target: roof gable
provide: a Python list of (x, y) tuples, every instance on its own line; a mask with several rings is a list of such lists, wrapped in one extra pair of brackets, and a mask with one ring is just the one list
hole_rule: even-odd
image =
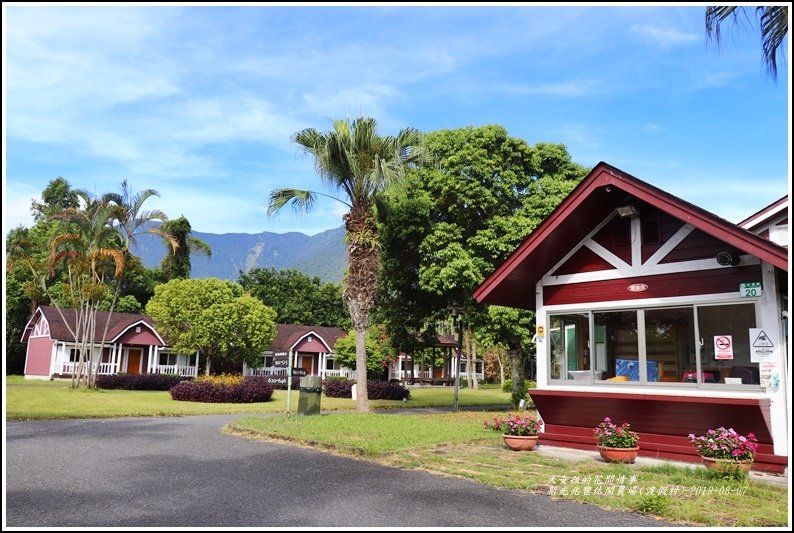
[[(157, 338), (162, 346), (166, 344), (155, 328), (152, 319), (148, 315), (131, 313), (111, 313), (104, 311), (97, 311), (96, 341), (101, 342), (106, 324), (108, 328), (105, 342), (114, 342), (127, 331), (136, 326), (144, 327), (150, 330)], [(40, 316), (47, 321), (50, 327), (50, 339), (74, 342), (74, 337), (69, 328), (74, 329), (77, 319), (77, 311), (72, 308), (63, 308), (59, 310), (50, 306), (39, 306), (25, 328), (22, 340), (27, 340), (33, 325), (37, 322), (36, 317)]]
[(276, 335), (270, 348), (270, 350), (277, 352), (286, 352), (292, 350), (306, 336), (312, 334), (332, 352), (337, 339), (348, 334), (344, 329), (333, 327), (300, 325), (292, 324), (276, 324)]
[(535, 285), (562, 257), (587, 236), (595, 224), (605, 219), (618, 207), (630, 200), (641, 201), (681, 221), (691, 225), (708, 235), (784, 270), (788, 270), (787, 250), (726, 220), (653, 186), (601, 161), (566, 198), (473, 293), (477, 302), (533, 309), (535, 305)]

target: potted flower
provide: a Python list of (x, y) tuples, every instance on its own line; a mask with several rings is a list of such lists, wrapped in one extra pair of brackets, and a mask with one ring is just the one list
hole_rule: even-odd
[(732, 428), (720, 427), (716, 429), (709, 429), (705, 435), (697, 436), (691, 434), (687, 437), (701, 457), (706, 467), (725, 474), (730, 474), (740, 472), (749, 472), (758, 448), (757, 440), (753, 432), (745, 436), (739, 434)]
[(538, 432), (543, 422), (540, 418), (536, 418), (529, 414), (524, 415), (511, 415), (504, 419), (501, 417), (494, 417), (492, 421), (484, 421), (483, 427), (498, 432), (502, 434), (505, 445), (512, 450), (530, 450), (534, 449), (538, 441)]
[(622, 425), (618, 426), (612, 422), (610, 418), (606, 417), (594, 430), (594, 434), (598, 444), (601, 457), (608, 462), (634, 463), (638, 454), (639, 449), (638, 444), (639, 438), (638, 434), (630, 430), (630, 425), (624, 422)]

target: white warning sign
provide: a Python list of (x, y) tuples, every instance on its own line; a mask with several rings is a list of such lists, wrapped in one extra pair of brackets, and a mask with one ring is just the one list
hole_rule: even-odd
[(751, 353), (751, 362), (755, 363), (768, 362), (773, 362), (777, 361), (776, 340), (778, 337), (778, 332), (777, 328), (750, 328), (749, 333)]

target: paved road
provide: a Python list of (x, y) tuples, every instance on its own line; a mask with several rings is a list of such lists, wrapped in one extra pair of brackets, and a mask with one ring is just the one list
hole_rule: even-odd
[(551, 500), (548, 496), (491, 488), (472, 481), (382, 466), (375, 463), (336, 456), (312, 450), (233, 436), (221, 432), (222, 425), (235, 419), (236, 414), (174, 418), (141, 418), (8, 422), (6, 428), (6, 526), (15, 527), (327, 527), (523, 527), (643, 527), (672, 525), (638, 514), (602, 510), (594, 506)]

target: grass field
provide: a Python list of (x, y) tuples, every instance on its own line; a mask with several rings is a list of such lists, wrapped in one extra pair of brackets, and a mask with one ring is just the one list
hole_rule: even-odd
[[(17, 375), (6, 378), (6, 420), (123, 417), (128, 416), (178, 416), (212, 414), (250, 414), (283, 413), (287, 410), (286, 391), (275, 390), (272, 401), (263, 403), (241, 404), (217, 404), (173, 401), (167, 391), (143, 391), (72, 389), (69, 381), (49, 381), (27, 380)], [(411, 389), (411, 399), (407, 401), (372, 400), (369, 405), (374, 409), (432, 407), (452, 406), (453, 402), (453, 387), (426, 387)], [(464, 406), (510, 406), (509, 395), (492, 386), (474, 390), (463, 388), (459, 390), (459, 405)], [(329, 398), (322, 396), (321, 405), (322, 410), (355, 410), (356, 404), (352, 399)], [(292, 391), (291, 408), (294, 413), (298, 403), (298, 391)]]
[(608, 464), (598, 460), (594, 449), (591, 459), (576, 461), (559, 459), (546, 453), (509, 451), (503, 444), (500, 435), (483, 429), (482, 422), (496, 414), (491, 412), (462, 412), (455, 413), (398, 415), (377, 413), (365, 415), (343, 413), (308, 417), (243, 417), (229, 426), (230, 432), (250, 437), (280, 440), (342, 454), (366, 458), (387, 465), (469, 478), (495, 487), (546, 493), (553, 497), (585, 502), (611, 509), (643, 512), (671, 521), (702, 526), (780, 527), (788, 523), (788, 493), (785, 488), (754, 480), (728, 481), (717, 478), (703, 467), (651, 466)]
[[(210, 414), (239, 414), (243, 416), (228, 427), (228, 431), (245, 437), (271, 439), (361, 458), (400, 468), (425, 470), (440, 474), (465, 477), (496, 487), (545, 493), (553, 497), (591, 503), (607, 508), (645, 512), (672, 521), (701, 526), (779, 527), (787, 525), (788, 497), (787, 489), (752, 480), (741, 482), (719, 480), (704, 468), (685, 468), (668, 465), (653, 467), (607, 464), (593, 458), (581, 461), (565, 460), (537, 452), (512, 452), (503, 445), (500, 435), (482, 428), (482, 422), (497, 413), (486, 411), (466, 411), (431, 414), (420, 413), (400, 414), (393, 408), (442, 407), (453, 405), (453, 391), (451, 387), (413, 388), (408, 402), (370, 401), (371, 408), (384, 411), (357, 415), (354, 400), (321, 397), (321, 407), (326, 414), (319, 416), (272, 416), (286, 413), (286, 391), (276, 391), (271, 402), (248, 404), (210, 404), (172, 401), (168, 392), (72, 389), (67, 381), (33, 381), (11, 376), (5, 382), (7, 420), (147, 416), (176, 416)], [(478, 390), (459, 389), (460, 407), (500, 406), (504, 415), (510, 396), (492, 385)], [(291, 412), (297, 409), (298, 392), (292, 391)]]

